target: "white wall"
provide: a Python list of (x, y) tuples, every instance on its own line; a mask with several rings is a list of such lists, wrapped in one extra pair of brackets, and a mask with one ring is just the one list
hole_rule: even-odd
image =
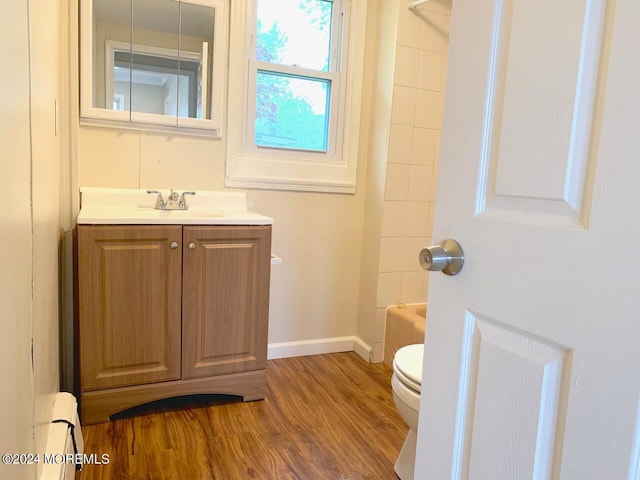
[[(5, 453), (27, 453), (44, 452), (53, 394), (58, 390), (59, 368), (58, 337), (58, 243), (60, 223), (60, 175), (61, 163), (60, 144), (55, 135), (55, 100), (58, 95), (58, 75), (59, 3), (45, 0), (31, 0), (27, 2), (2, 2), (0, 9), (2, 47), (0, 53), (1, 64), (9, 68), (10, 74), (1, 76), (0, 143), (2, 147), (2, 173), (0, 183), (3, 193), (3, 206), (0, 210), (0, 247), (4, 253), (0, 259), (0, 301), (2, 333), (0, 337), (0, 366), (4, 392), (0, 399), (0, 452)], [(35, 465), (6, 465), (0, 465), (0, 478), (37, 478)]]
[(59, 73), (61, 67), (60, 44), (61, 22), (67, 23), (60, 15), (62, 1), (40, 0), (29, 0), (29, 22), (31, 78), (31, 157), (32, 179), (33, 290), (32, 317), (33, 327), (34, 415), (36, 452), (43, 452), (46, 445), (53, 397), (59, 390), (60, 367), (59, 346), (59, 246), (61, 223), (61, 195), (70, 196), (68, 191), (61, 192), (61, 173), (62, 169), (61, 140), (64, 132), (60, 124), (56, 131), (56, 100), (61, 97)]
[[(34, 452), (33, 423), (33, 383), (31, 367), (31, 337), (32, 331), (31, 304), (31, 243), (30, 178), (31, 174), (29, 126), (29, 67), (27, 25), (27, 6), (25, 2), (1, 2), (0, 7), (0, 36), (1, 40), (0, 59), (2, 65), (11, 66), (11, 75), (0, 75), (1, 107), (0, 112), (0, 144), (2, 148), (2, 173), (0, 177), (0, 187), (4, 194), (4, 203), (0, 211), (0, 248), (3, 253), (0, 258), (0, 324), (2, 331), (0, 338), (0, 373), (3, 394), (0, 398), (0, 452)], [(0, 478), (33, 478), (36, 473), (34, 467), (6, 465), (2, 464), (0, 468)]]

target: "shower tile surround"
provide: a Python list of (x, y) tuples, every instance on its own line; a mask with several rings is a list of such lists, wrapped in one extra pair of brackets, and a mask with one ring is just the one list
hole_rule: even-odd
[(386, 307), (398, 303), (420, 303), (426, 300), (429, 278), (428, 273), (422, 270), (418, 262), (418, 252), (421, 247), (431, 242), (443, 109), (443, 103), (448, 47), (451, 4), (448, 0), (434, 0), (419, 7), (419, 15), (405, 7), (409, 2), (401, 0), (398, 21), (392, 103), (388, 146), (377, 286), (374, 361), (382, 361)]

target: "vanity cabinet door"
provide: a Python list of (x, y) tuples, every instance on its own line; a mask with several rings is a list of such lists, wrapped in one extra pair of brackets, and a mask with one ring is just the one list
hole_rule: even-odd
[(182, 379), (264, 369), (266, 365), (270, 268), (271, 226), (190, 227), (185, 226), (183, 232), (183, 290)]
[(83, 392), (113, 387), (180, 379), (181, 297), (181, 261), (182, 226), (91, 226), (79, 225), (78, 230), (78, 284), (81, 387)]

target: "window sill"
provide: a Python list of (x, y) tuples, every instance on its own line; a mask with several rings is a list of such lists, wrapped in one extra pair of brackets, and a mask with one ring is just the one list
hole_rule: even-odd
[(356, 189), (356, 167), (355, 162), (350, 162), (334, 160), (330, 161), (313, 161), (303, 156), (299, 157), (292, 156), (282, 157), (263, 155), (242, 154), (230, 155), (228, 146), (225, 182), (225, 187), (259, 189), (354, 194)]
[(244, 177), (226, 177), (224, 183), (225, 187), (233, 188), (256, 189), (309, 192), (355, 194), (356, 189), (355, 184), (347, 182), (318, 182), (288, 179), (284, 178)]

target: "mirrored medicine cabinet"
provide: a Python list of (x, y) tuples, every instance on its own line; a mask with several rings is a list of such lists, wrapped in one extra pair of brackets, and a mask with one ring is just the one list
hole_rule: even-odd
[(80, 64), (81, 82), (80, 89), (81, 123), (94, 123), (129, 128), (170, 130), (179, 129), (219, 136), (221, 127), (226, 58), (226, 40), (227, 18), (226, 0), (80, 0)]

